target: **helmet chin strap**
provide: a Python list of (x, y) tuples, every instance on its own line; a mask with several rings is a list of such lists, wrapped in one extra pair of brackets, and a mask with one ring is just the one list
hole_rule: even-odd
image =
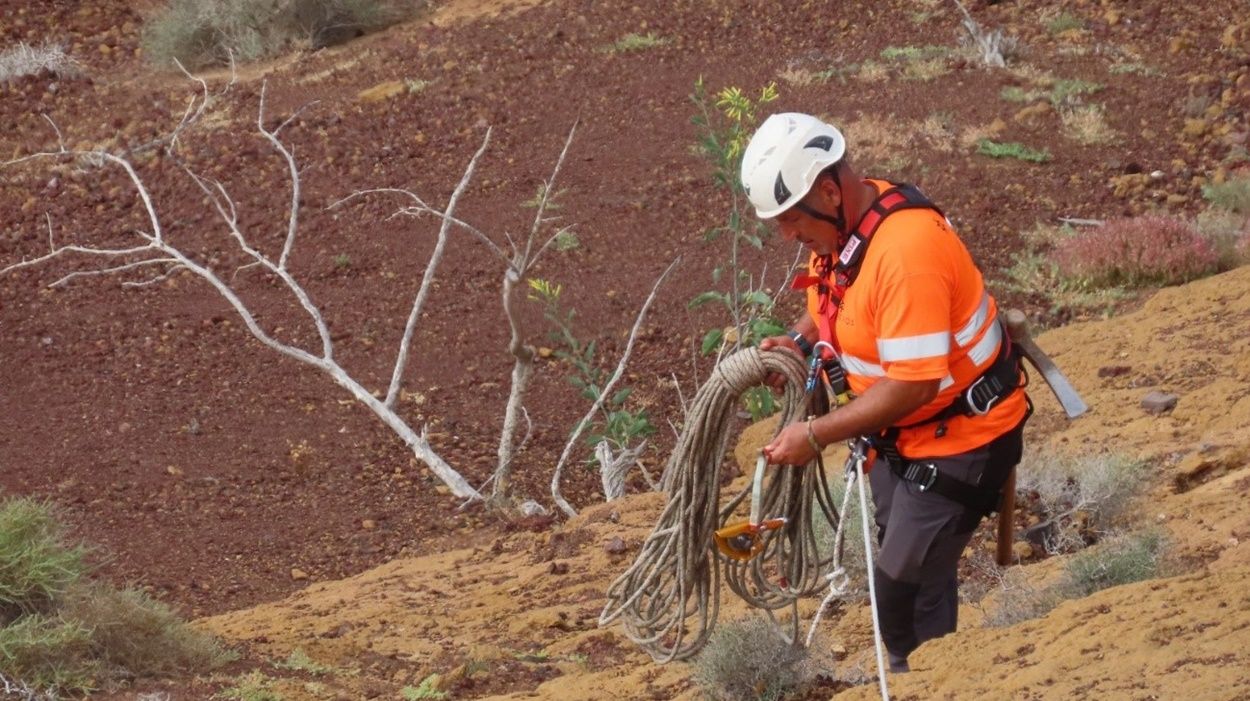
[(808, 216), (831, 224), (837, 232), (839, 247), (844, 246), (850, 237), (847, 228), (845, 213), (846, 202), (845, 191), (842, 186), (836, 166), (828, 171), (842, 194), (836, 215), (830, 215), (819, 211), (800, 201), (796, 202), (794, 207)]

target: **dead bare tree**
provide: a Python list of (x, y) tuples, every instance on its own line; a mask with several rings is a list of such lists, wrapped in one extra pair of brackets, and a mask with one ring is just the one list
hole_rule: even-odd
[[(390, 193), (405, 196), (411, 203), (395, 214), (416, 217), (430, 215), (441, 218), (443, 223), (435, 253), (439, 256), (449, 226), (456, 225), (479, 239), (502, 264), (501, 301), (510, 334), (508, 349), (514, 360), (504, 418), (498, 443), (496, 468), (492, 476), (491, 505), (508, 508), (512, 501), (512, 468), (516, 457), (531, 436), (532, 426), (523, 403), (532, 375), (536, 351), (518, 320), (515, 304), (518, 284), (522, 284), (542, 256), (559, 237), (568, 233), (572, 227), (548, 228), (556, 219), (547, 216), (555, 181), (563, 165), (577, 128), (576, 122), (570, 130), (551, 174), (540, 186), (536, 204), (536, 214), (525, 239), (518, 241), (504, 231), (507, 251), (485, 232), (453, 215), (455, 195), (445, 212), (434, 208), (413, 192), (396, 188), (376, 189), (360, 191), (331, 206), (333, 207), (360, 196), (378, 193)], [(397, 366), (387, 398), (388, 405), (394, 405), (402, 367)], [(423, 300), (435, 261), (433, 256), (418, 296), (418, 305)], [(415, 304), (405, 336), (405, 344), (420, 313), (420, 307)], [(523, 418), (526, 424), (525, 434), (518, 439), (519, 424)]]
[[(167, 238), (149, 188), (128, 158), (101, 150), (68, 150), (54, 123), (60, 148), (7, 161), (1, 167), (12, 167), (28, 163), (69, 161), (90, 167), (115, 167), (123, 172), (141, 201), (150, 231), (133, 231), (141, 242), (131, 247), (100, 247), (57, 244), (48, 219), (49, 253), (0, 268), (0, 275), (73, 256), (99, 263), (92, 269), (72, 272), (51, 284), (60, 285), (80, 277), (118, 274), (146, 268), (160, 268), (159, 274), (147, 280), (130, 284), (150, 284), (179, 271), (188, 271), (209, 284), (232, 306), (254, 338), (278, 353), (321, 370), (367, 408), (404, 441), (416, 457), (458, 497), (478, 500), (482, 496), (430, 446), (424, 426), (417, 430), (395, 411), (395, 398), (409, 353), (413, 326), (428, 293), (429, 282), (443, 250), (437, 246), (414, 304), (395, 362), (391, 385), (385, 400), (378, 399), (335, 360), (332, 337), (322, 313), (288, 268), (291, 251), (296, 241), (299, 218), (300, 173), (294, 156), (279, 135), (299, 114), (299, 110), (272, 129), (266, 127), (265, 103), (266, 87), (262, 86), (256, 128), (287, 164), (292, 190), (285, 240), (277, 261), (249, 242), (233, 198), (221, 182), (197, 174), (184, 164), (184, 171), (206, 196), (240, 251), (253, 261), (247, 267), (257, 266), (279, 279), (314, 324), (320, 348), (312, 351), (278, 340), (263, 328), (231, 285), (208, 264), (195, 260)], [(201, 94), (189, 104), (179, 125), (162, 146), (167, 154), (177, 160), (178, 135), (201, 116), (211, 97), (207, 84), (200, 79)], [(489, 132), (470, 161), (445, 210), (439, 213), (444, 222), (439, 242), (445, 239), (448, 221), (453, 223), (455, 206), (489, 143)]]

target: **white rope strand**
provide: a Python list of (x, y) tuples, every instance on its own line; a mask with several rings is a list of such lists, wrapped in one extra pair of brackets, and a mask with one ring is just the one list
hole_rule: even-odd
[(865, 460), (864, 447), (861, 441), (856, 441), (857, 445), (853, 446), (856, 476), (858, 482), (867, 573), (875, 641), (879, 683), (883, 701), (889, 701), (889, 696), (885, 671), (884, 651), (875, 586), (874, 567), (872, 555), (871, 530), (869, 525), (863, 466)]

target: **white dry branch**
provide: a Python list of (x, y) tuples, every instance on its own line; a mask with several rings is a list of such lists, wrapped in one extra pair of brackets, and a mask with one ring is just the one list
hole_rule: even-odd
[[(612, 375), (599, 393), (598, 397), (588, 411), (578, 423), (565, 446), (554, 470), (551, 485), (551, 491), (554, 502), (568, 516), (575, 516), (577, 512), (562, 495), (560, 485), (564, 468), (578, 439), (591, 424), (595, 415), (601, 411), (607, 399), (611, 396), (616, 384), (624, 374), (624, 370), (632, 353), (635, 341), (647, 312), (654, 301), (660, 286), (671, 272), (680, 263), (680, 258), (674, 259), (657, 279), (638, 313), (621, 357)], [(608, 463), (601, 463), (605, 468)]]
[[(502, 263), (501, 302), (510, 333), (508, 349), (514, 360), (509, 392), (497, 450), (496, 469), (487, 484), (492, 484), (491, 503), (504, 508), (511, 503), (512, 469), (514, 461), (532, 435), (532, 424), (523, 402), (531, 377), (537, 350), (526, 340), (526, 335), (517, 317), (514, 305), (518, 283), (523, 283), (537, 262), (559, 237), (568, 233), (572, 227), (557, 228), (539, 245), (540, 236), (555, 219), (546, 215), (555, 181), (565, 160), (577, 128), (576, 122), (571, 128), (551, 174), (541, 186), (534, 219), (526, 238), (519, 242), (505, 231), (506, 250), (477, 227), (453, 216), (454, 207), (460, 193), (458, 188), (445, 212), (432, 207), (416, 194), (408, 190), (389, 188), (360, 191), (337, 203), (333, 207), (359, 196), (378, 193), (402, 195), (410, 200), (410, 204), (397, 211), (395, 215), (412, 216), (432, 215), (443, 220), (436, 247), (409, 320), (403, 343), (405, 348), (428, 291), (436, 258), (440, 257), (450, 226), (455, 225), (467, 231), (488, 247), (492, 255)], [(386, 401), (387, 405), (393, 405), (398, 394), (402, 367), (397, 366)], [(525, 435), (518, 439), (519, 422), (524, 419), (526, 426)]]
[(4, 673), (0, 671), (0, 698), (15, 699), (22, 701), (56, 701), (57, 697), (53, 692), (42, 692), (19, 680), (7, 677)]
[(992, 67), (1005, 67), (1008, 56), (1014, 54), (1018, 48), (1018, 41), (1013, 37), (1005, 37), (1001, 28), (989, 32), (973, 19), (971, 15), (959, 0), (952, 0), (963, 15), (962, 22), (970, 37), (973, 46), (983, 64)]
[[(49, 254), (21, 261), (0, 269), (0, 275), (74, 255), (96, 261), (99, 265), (90, 272), (72, 273), (52, 284), (61, 284), (85, 275), (116, 274), (147, 266), (164, 266), (163, 276), (178, 270), (187, 270), (212, 286), (238, 314), (254, 338), (280, 354), (319, 369), (371, 411), (406, 443), (420, 461), (459, 498), (481, 499), (481, 495), (431, 447), (424, 427), (417, 431), (394, 410), (393, 404), (377, 398), (335, 360), (331, 334), (320, 310), (288, 268), (289, 256), (295, 241), (298, 225), (300, 177), (294, 155), (279, 138), (281, 130), (290, 124), (298, 112), (272, 129), (265, 128), (265, 106), (266, 86), (262, 85), (257, 121), (257, 129), (283, 158), (289, 170), (293, 191), (282, 252), (277, 261), (250, 244), (232, 197), (222, 183), (197, 174), (184, 164), (183, 169), (205, 194), (236, 245), (258, 266), (278, 278), (311, 319), (321, 344), (317, 353), (278, 340), (264, 330), (234, 289), (207, 264), (197, 261), (167, 239), (148, 186), (128, 159), (102, 150), (86, 151), (66, 149), (62, 139), (58, 151), (37, 153), (0, 164), (4, 168), (37, 161), (59, 162), (66, 159), (95, 165), (115, 167), (123, 171), (141, 200), (150, 230), (133, 232), (145, 243), (130, 247), (104, 248), (76, 245), (56, 245), (49, 223)], [(456, 192), (462, 192), (487, 146), (486, 140), (466, 168)], [(180, 132), (203, 113), (203, 101), (196, 110), (191, 105), (175, 133)], [(402, 344), (394, 365), (401, 370), (410, 349)], [(163, 147), (176, 160), (177, 138), (170, 138)], [(452, 220), (454, 199), (442, 216)], [(200, 81), (203, 90), (202, 101), (209, 100), (207, 85)]]
[(613, 501), (624, 496), (626, 487), (626, 478), (631, 468), (637, 466), (648, 485), (654, 491), (659, 491), (661, 487), (651, 476), (639, 458), (646, 448), (646, 440), (636, 445), (623, 448), (618, 452), (614, 452), (610, 442), (605, 439), (596, 444), (594, 451), (596, 460), (600, 467), (601, 480), (605, 501)]

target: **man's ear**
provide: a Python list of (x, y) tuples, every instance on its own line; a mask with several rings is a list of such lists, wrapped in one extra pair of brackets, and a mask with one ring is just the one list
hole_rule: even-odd
[(833, 177), (826, 173), (822, 173), (818, 178), (814, 186), (820, 193), (826, 204), (836, 209), (842, 204), (842, 194)]

